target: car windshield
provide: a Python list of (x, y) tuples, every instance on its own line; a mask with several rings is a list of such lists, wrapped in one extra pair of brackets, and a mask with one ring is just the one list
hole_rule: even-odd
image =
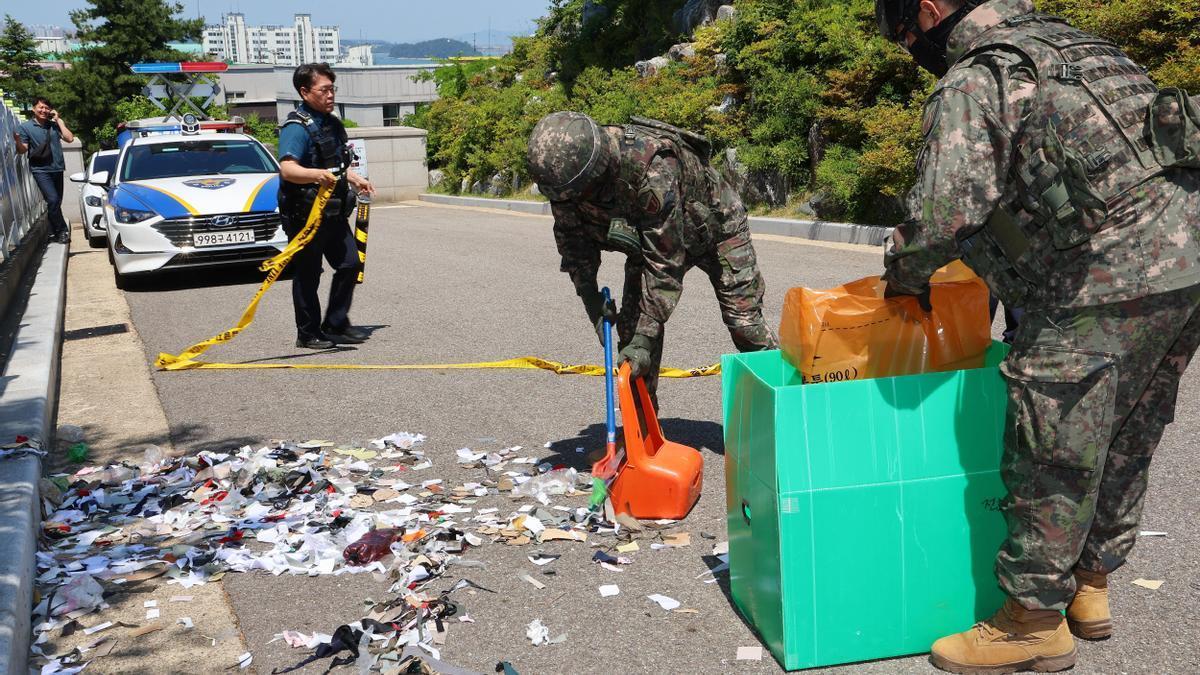
[(99, 155), (94, 159), (92, 173), (96, 174), (100, 172), (112, 172), (116, 167), (118, 156), (116, 153), (105, 155)]
[(175, 142), (131, 146), (126, 152), (121, 171), (121, 179), (125, 181), (206, 175), (264, 173), (275, 173), (278, 169), (262, 146), (250, 140), (192, 139)]

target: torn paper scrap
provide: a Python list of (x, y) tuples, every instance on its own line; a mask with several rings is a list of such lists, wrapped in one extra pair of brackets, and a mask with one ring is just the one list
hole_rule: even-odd
[(659, 605), (663, 609), (669, 611), (677, 608), (681, 606), (680, 602), (670, 597), (659, 594), (654, 594), (646, 596), (651, 600)]
[(1162, 580), (1149, 580), (1140, 578), (1133, 581), (1133, 585), (1145, 588), (1151, 590), (1158, 590), (1163, 585), (1164, 581)]
[(602, 597), (611, 597), (619, 594), (619, 587), (614, 584), (609, 585), (603, 585), (599, 586), (599, 592)]
[(540, 619), (534, 619), (527, 627), (527, 637), (534, 646), (540, 646), (549, 643), (549, 631), (548, 627), (544, 625)]
[(545, 584), (542, 583), (527, 574), (521, 575), (521, 579), (528, 582), (536, 588), (540, 590), (546, 588)]
[(755, 645), (753, 646), (739, 646), (737, 650), (736, 660), (741, 661), (761, 661), (763, 656), (763, 648), (759, 645)]

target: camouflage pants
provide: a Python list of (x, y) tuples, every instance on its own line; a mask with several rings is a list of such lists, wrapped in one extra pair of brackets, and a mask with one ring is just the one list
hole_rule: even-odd
[(1134, 543), (1146, 493), (1150, 460), (1166, 426), (1173, 421), (1179, 382), (1200, 343), (1200, 294), (1199, 286), (1127, 302), (1072, 310), (1028, 311), (1018, 329), (1013, 350), (1000, 369), (1008, 382), (1009, 400), (1002, 474), (1010, 493), (1003, 504), (1009, 535), (996, 560), (996, 574), (1003, 591), (1029, 609), (1063, 609), (1075, 595), (1074, 567), (1109, 574), (1124, 562)]
[[(736, 235), (719, 244), (710, 252), (690, 262), (707, 274), (714, 289), (724, 322), (737, 349), (742, 352), (774, 349), (778, 347), (777, 339), (763, 317), (762, 304), (765, 292), (765, 283), (758, 268), (756, 256), (748, 231)], [(631, 257), (626, 259), (625, 276), (621, 306), (617, 324), (620, 348), (624, 348), (633, 338), (641, 313), (643, 263), (640, 257)], [(659, 368), (662, 360), (663, 338), (656, 341), (651, 355), (654, 374), (647, 378), (647, 385), (652, 395), (656, 392)]]

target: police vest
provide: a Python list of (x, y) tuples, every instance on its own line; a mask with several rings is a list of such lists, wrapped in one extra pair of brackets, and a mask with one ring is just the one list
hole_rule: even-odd
[[(281, 128), (291, 124), (301, 124), (310, 138), (308, 154), (301, 163), (309, 168), (320, 168), (340, 171), (338, 181), (323, 215), (332, 216), (348, 215), (353, 208), (352, 200), (348, 199), (348, 184), (345, 175), (353, 160), (348, 145), (348, 135), (340, 119), (332, 115), (326, 116), (326, 125), (318, 124), (311, 114), (298, 108), (290, 113)], [(281, 213), (301, 224), (308, 215), (316, 199), (318, 188), (314, 185), (303, 185), (280, 180), (279, 200)]]
[[(682, 243), (691, 255), (698, 256), (710, 251), (714, 245), (735, 234), (744, 223), (746, 218), (729, 218), (720, 207), (722, 193), (719, 173), (709, 165), (711, 146), (706, 137), (659, 121), (646, 118), (633, 117), (630, 123), (621, 128), (620, 178), (622, 183), (635, 189), (641, 185), (651, 163), (656, 156), (669, 155), (678, 160), (682, 168), (680, 203), (687, 217)], [(744, 208), (737, 209), (744, 217)]]
[(1186, 139), (1179, 149), (1167, 138), (1176, 131), (1160, 129), (1151, 112), (1179, 99), (1185, 106), (1189, 99), (1175, 90), (1159, 92), (1146, 73), (1114, 44), (1073, 28), (1060, 19), (1039, 13), (1011, 18), (984, 35), (984, 43), (968, 52), (959, 62), (986, 61), (989, 54), (1016, 53), (1037, 72), (1038, 96), (1014, 144), (1015, 154), (1010, 180), (1016, 189), (979, 234), (961, 242), (965, 258), (1007, 303), (1019, 304), (1036, 294), (1053, 269), (1083, 255), (1092, 236), (1117, 224), (1108, 215), (1128, 203), (1137, 187), (1170, 169), (1187, 167)]

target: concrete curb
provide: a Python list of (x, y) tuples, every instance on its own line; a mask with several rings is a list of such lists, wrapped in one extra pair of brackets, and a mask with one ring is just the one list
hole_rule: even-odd
[[(795, 237), (820, 241), (878, 246), (882, 246), (891, 229), (886, 227), (818, 221), (760, 217), (752, 216), (748, 219), (752, 233)], [(417, 198), (421, 201), (433, 204), (490, 208), (537, 215), (550, 215), (550, 203), (423, 193)]]
[(550, 204), (546, 202), (485, 198), (423, 193), (417, 197), (421, 201), (436, 204), (456, 206), (465, 206), (498, 209), (536, 215), (551, 215)]
[[(42, 255), (24, 312), (20, 315), (10, 357), (4, 368), (0, 396), (0, 442), (9, 443), (19, 434), (37, 439), (45, 450), (52, 451), (52, 432), (57, 394), (62, 333), (68, 246), (61, 244), (49, 244)], [(29, 456), (0, 461), (0, 541), (5, 542), (0, 548), (0, 674), (26, 675), (31, 631), (31, 614), (36, 553), (41, 514), (38, 485), (42, 470), (40, 457)]]
[(883, 246), (886, 238), (892, 230), (887, 227), (818, 221), (771, 218), (750, 216), (749, 222), (752, 233), (797, 237), (811, 240), (877, 246)]

